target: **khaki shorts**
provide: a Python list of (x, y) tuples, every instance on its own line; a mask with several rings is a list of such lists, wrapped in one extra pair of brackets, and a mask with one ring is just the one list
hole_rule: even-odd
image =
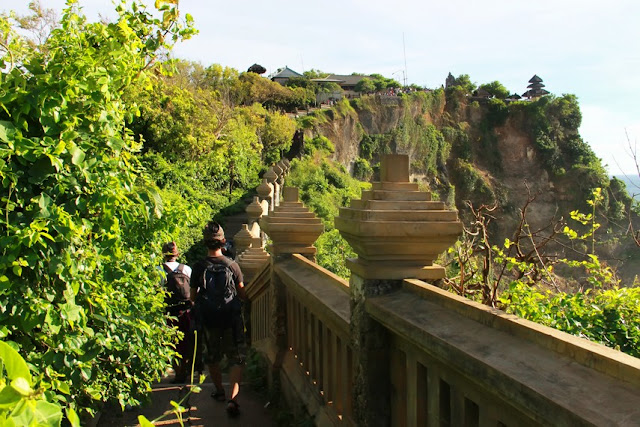
[(235, 328), (228, 328), (204, 327), (204, 340), (207, 350), (207, 354), (205, 359), (205, 363), (210, 364), (214, 364), (220, 362), (225, 354), (230, 365), (244, 365), (247, 353), (247, 347), (244, 338), (244, 331), (234, 331)]

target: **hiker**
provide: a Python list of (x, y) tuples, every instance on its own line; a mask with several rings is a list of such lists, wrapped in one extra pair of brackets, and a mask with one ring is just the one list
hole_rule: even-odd
[(208, 257), (195, 265), (191, 283), (191, 299), (195, 304), (197, 312), (197, 321), (204, 333), (203, 339), (207, 350), (206, 362), (215, 388), (211, 395), (217, 401), (224, 402), (226, 398), (219, 363), (225, 354), (230, 367), (231, 394), (226, 409), (229, 415), (234, 416), (239, 415), (239, 407), (237, 400), (241, 378), (246, 356), (246, 347), (242, 314), (242, 300), (246, 300), (242, 273), (237, 263), (224, 255), (223, 251), (226, 241), (222, 227), (214, 222), (210, 222), (203, 231), (203, 241), (208, 250)]
[(168, 320), (169, 325), (178, 328), (184, 335), (177, 344), (176, 351), (181, 357), (173, 361), (173, 368), (176, 373), (172, 383), (185, 383), (192, 349), (192, 319), (191, 308), (193, 304), (190, 299), (190, 279), (192, 270), (189, 266), (176, 262), (179, 255), (176, 243), (172, 241), (163, 245), (164, 264), (160, 267), (164, 273), (163, 282), (168, 293), (166, 297), (167, 313), (171, 316)]

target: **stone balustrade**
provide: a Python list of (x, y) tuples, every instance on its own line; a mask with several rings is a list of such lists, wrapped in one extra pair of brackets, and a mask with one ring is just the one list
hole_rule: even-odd
[(445, 271), (432, 260), (454, 242), (461, 229), (457, 214), (408, 183), (408, 160), (403, 155), (383, 158), (381, 180), (341, 212), (335, 224), (359, 256), (348, 264), (352, 272), (349, 284), (315, 264), (313, 243), (322, 230), (322, 223), (299, 202), (296, 189), (284, 188), (282, 204), (258, 221), (272, 239), (270, 263), (264, 264), (248, 289), (252, 301), (252, 344), (269, 359), (269, 384), (279, 390), (295, 413), (311, 414), (316, 425), (400, 426), (437, 426), (638, 425), (640, 414), (640, 360), (605, 347), (461, 298), (433, 286)]

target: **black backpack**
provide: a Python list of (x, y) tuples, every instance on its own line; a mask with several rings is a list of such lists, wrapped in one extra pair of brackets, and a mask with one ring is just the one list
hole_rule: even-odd
[(233, 278), (233, 273), (229, 266), (225, 264), (208, 262), (204, 275), (204, 284), (198, 295), (199, 301), (199, 308), (203, 321), (208, 325), (212, 325), (223, 326), (230, 321), (231, 317), (239, 306), (236, 287)]
[(181, 311), (188, 309), (191, 305), (190, 301), (190, 277), (184, 273), (184, 265), (180, 264), (174, 272), (167, 264), (163, 264), (163, 267), (167, 275), (166, 288), (168, 295), (166, 299), (167, 309), (171, 315), (177, 315)]

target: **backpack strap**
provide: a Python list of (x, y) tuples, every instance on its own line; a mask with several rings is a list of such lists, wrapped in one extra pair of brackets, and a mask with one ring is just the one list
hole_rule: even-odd
[(184, 265), (185, 264), (179, 264), (178, 268), (175, 270), (178, 272), (183, 273)]
[(166, 274), (170, 274), (174, 272), (166, 263), (163, 263), (163, 267), (166, 273)]

